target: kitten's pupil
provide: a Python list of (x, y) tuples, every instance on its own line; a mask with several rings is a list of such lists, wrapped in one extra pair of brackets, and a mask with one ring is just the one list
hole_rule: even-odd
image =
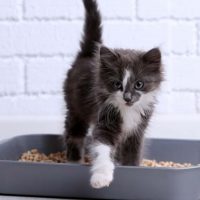
[(115, 81), (114, 83), (114, 87), (117, 89), (122, 89), (122, 83), (119, 81)]
[(143, 88), (144, 84), (142, 81), (137, 81), (135, 84), (135, 89), (137, 89), (138, 90)]

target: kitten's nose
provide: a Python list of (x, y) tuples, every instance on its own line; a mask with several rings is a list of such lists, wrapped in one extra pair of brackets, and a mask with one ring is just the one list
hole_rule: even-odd
[(131, 93), (127, 92), (125, 93), (124, 93), (123, 97), (126, 102), (129, 103), (131, 102), (132, 98), (132, 97)]

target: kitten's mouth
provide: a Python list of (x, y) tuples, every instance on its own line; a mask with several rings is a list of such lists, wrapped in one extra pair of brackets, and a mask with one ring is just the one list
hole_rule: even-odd
[(134, 105), (133, 104), (133, 102), (126, 102), (125, 105), (130, 106)]

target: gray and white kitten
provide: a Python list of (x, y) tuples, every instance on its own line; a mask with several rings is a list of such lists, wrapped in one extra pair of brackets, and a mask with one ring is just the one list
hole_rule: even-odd
[(117, 162), (123, 165), (138, 165), (140, 161), (140, 157), (144, 133), (154, 109), (155, 101), (155, 97), (163, 78), (162, 74), (161, 55), (160, 51), (157, 47), (146, 52), (129, 49), (111, 49), (102, 45), (102, 40), (101, 17), (95, 0), (82, 0), (86, 11), (85, 17), (84, 34), (81, 44), (81, 48), (77, 55), (72, 67), (68, 72), (66, 80), (64, 84), (64, 91), (67, 108), (67, 113), (65, 123), (65, 140), (67, 151), (67, 157), (69, 161), (78, 161), (82, 159), (82, 151), (84, 147), (84, 142), (89, 129), (91, 131), (92, 139), (91, 151), (92, 157), (92, 164), (91, 171), (92, 175), (90, 181), (93, 188), (100, 188), (109, 186), (113, 179), (114, 163)]

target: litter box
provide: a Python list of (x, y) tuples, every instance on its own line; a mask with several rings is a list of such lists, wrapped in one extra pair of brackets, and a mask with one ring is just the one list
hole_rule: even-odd
[(148, 139), (146, 141), (148, 144), (148, 153), (145, 158), (166, 161), (171, 161), (183, 163), (189, 162), (196, 166), (178, 169), (172, 168), (128, 167), (130, 166), (117, 166), (114, 175), (114, 180), (110, 187), (99, 189), (93, 189), (89, 184), (90, 173), (88, 165), (72, 164), (68, 163), (64, 164), (50, 163), (39, 163), (19, 162), (18, 159), (23, 152), (31, 149), (36, 148), (45, 153), (57, 152), (62, 150), (62, 143), (59, 135), (47, 135), (42, 134), (36, 135), (29, 135), (19, 136), (6, 140), (0, 142), (0, 194), (6, 195), (15, 195), (48, 197), (71, 198), (99, 199), (142, 200), (200, 200), (200, 166), (196, 165), (200, 162), (200, 141), (182, 140)]

